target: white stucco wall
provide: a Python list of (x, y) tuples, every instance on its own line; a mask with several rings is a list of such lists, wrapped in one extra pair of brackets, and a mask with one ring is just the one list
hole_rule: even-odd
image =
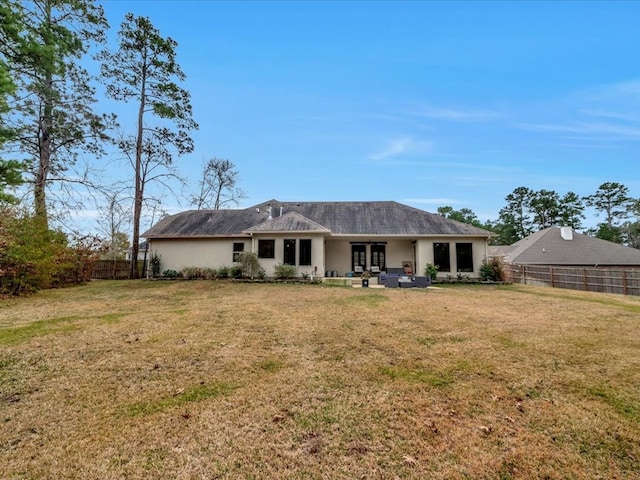
[(473, 272), (459, 272), (463, 275), (467, 275), (471, 278), (480, 278), (480, 268), (487, 255), (487, 241), (483, 238), (475, 238), (461, 239), (457, 237), (441, 237), (436, 239), (431, 238), (427, 239), (421, 239), (416, 242), (416, 273), (421, 275), (424, 274), (425, 265), (428, 263), (434, 263), (434, 251), (433, 247), (434, 243), (449, 243), (450, 263), (450, 272), (438, 272), (438, 278), (445, 278), (449, 275), (456, 277), (458, 273), (458, 268), (456, 260), (456, 243), (472, 243), (473, 268)]
[[(231, 237), (223, 239), (154, 239), (150, 241), (150, 256), (156, 253), (160, 256), (161, 265), (160, 272), (170, 269), (180, 272), (185, 267), (217, 268), (234, 265), (233, 258), (233, 244), (242, 242), (245, 246), (244, 251), (258, 252), (258, 239), (275, 239), (275, 259), (260, 258), (259, 262), (265, 270), (267, 276), (273, 276), (275, 264), (283, 263), (284, 253), (284, 239), (309, 239), (312, 243), (311, 247), (312, 265), (308, 266), (297, 266), (299, 275), (304, 273), (309, 275), (316, 274), (314, 268), (317, 267), (317, 275), (322, 275), (324, 271), (324, 236), (315, 234), (297, 237), (293, 235), (261, 235), (254, 238), (248, 237)], [(299, 263), (299, 244), (296, 244), (296, 263)]]
[(154, 239), (150, 241), (150, 251), (149, 256), (156, 254), (160, 257), (160, 271), (162, 272), (168, 269), (179, 271), (186, 267), (218, 268), (233, 265), (233, 244), (242, 242), (245, 246), (245, 251), (251, 251), (251, 240), (248, 236), (241, 238), (215, 239)]

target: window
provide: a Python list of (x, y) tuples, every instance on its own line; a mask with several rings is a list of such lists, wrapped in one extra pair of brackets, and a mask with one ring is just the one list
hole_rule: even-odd
[(284, 246), (283, 263), (290, 265), (296, 265), (296, 239), (284, 239)]
[(258, 258), (275, 258), (275, 240), (258, 240)]
[(234, 242), (233, 245), (233, 262), (237, 262), (240, 254), (244, 251), (244, 243), (242, 242)]
[(450, 272), (450, 262), (449, 243), (434, 243), (434, 263), (437, 268), (439, 272)]
[(312, 241), (309, 239), (300, 239), (299, 242), (299, 265), (304, 266), (310, 266), (312, 263), (312, 257), (311, 253)]
[(456, 243), (456, 252), (457, 272), (473, 272), (473, 262), (472, 247), (472, 243)]

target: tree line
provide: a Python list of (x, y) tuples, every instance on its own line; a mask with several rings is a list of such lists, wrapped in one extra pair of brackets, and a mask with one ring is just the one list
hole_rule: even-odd
[[(204, 161), (197, 181), (187, 182), (180, 174), (175, 160), (194, 151), (193, 132), (199, 128), (192, 111), (191, 94), (183, 87), (186, 76), (177, 60), (177, 41), (162, 35), (149, 18), (126, 13), (112, 42), (110, 28), (101, 5), (91, 0), (2, 0), (0, 10), (0, 278), (29, 279), (38, 265), (50, 265), (33, 287), (67, 279), (70, 265), (85, 265), (90, 251), (95, 251), (98, 244), (112, 257), (121, 256), (126, 244), (131, 246), (131, 278), (138, 277), (137, 261), (142, 218), (151, 224), (162, 214), (162, 199), (153, 189), (179, 194), (176, 187), (193, 185), (185, 199), (196, 208), (222, 208), (245, 196), (237, 186), (238, 173), (232, 161), (215, 157)], [(495, 231), (497, 243), (510, 244), (541, 228), (564, 224), (580, 229), (586, 207), (596, 208), (603, 221), (589, 234), (639, 248), (640, 201), (629, 197), (627, 187), (608, 181), (589, 197), (519, 187), (509, 194), (497, 220), (482, 224), (471, 210), (440, 207), (439, 214)], [(87, 198), (95, 198), (99, 206), (104, 239), (63, 234), (65, 213), (87, 208)], [(100, 95), (127, 112), (126, 121), (111, 112), (98, 112)], [(126, 175), (106, 185), (99, 167), (114, 171), (114, 165)], [(86, 67), (92, 61), (98, 66), (92, 75)]]
[(595, 227), (585, 229), (584, 233), (602, 239), (640, 249), (640, 199), (630, 197), (628, 186), (615, 182), (604, 182), (593, 194), (582, 197), (571, 191), (561, 196), (557, 191), (542, 189), (537, 191), (526, 187), (518, 187), (505, 197), (506, 204), (499, 212), (498, 219), (481, 222), (473, 211), (467, 208), (456, 210), (449, 206), (438, 207), (438, 213), (443, 216), (495, 232), (497, 236), (491, 240), (493, 244), (509, 245), (539, 230), (553, 226), (569, 226), (577, 230), (583, 230), (582, 224), (586, 217), (585, 210), (591, 206), (601, 220)]
[[(91, 0), (5, 0), (0, 5), (0, 204), (3, 216), (38, 227), (42, 237), (52, 233), (52, 219), (60, 235), (66, 212), (86, 208), (86, 196), (99, 200), (106, 248), (122, 248), (123, 229), (131, 227), (131, 278), (138, 276), (136, 265), (141, 222), (145, 214), (152, 218), (158, 215), (161, 199), (152, 195), (148, 189), (152, 184), (172, 193), (177, 185), (196, 184), (195, 193), (187, 194), (189, 202), (199, 208), (219, 208), (238, 201), (244, 193), (236, 187), (237, 175), (234, 164), (226, 159), (213, 158), (203, 163), (199, 182), (188, 182), (180, 176), (175, 163), (176, 158), (194, 151), (192, 134), (199, 126), (193, 118), (190, 93), (183, 87), (185, 76), (177, 60), (177, 41), (162, 35), (149, 18), (126, 13), (114, 42), (108, 43), (110, 29), (101, 5)], [(99, 86), (103, 96), (130, 108), (126, 124), (135, 125), (127, 131), (114, 113), (97, 112)], [(126, 177), (109, 184), (103, 182), (104, 175), (96, 165), (112, 169), (114, 163), (126, 165)], [(91, 75), (86, 67), (90, 58), (99, 65), (99, 74)], [(0, 254), (0, 265), (10, 263), (6, 247)], [(27, 192), (20, 199), (15, 192)], [(4, 221), (4, 230), (11, 223)]]

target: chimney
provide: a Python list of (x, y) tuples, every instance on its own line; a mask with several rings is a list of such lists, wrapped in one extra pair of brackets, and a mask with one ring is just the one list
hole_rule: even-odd
[(563, 240), (567, 240), (569, 241), (573, 240), (573, 231), (572, 227), (561, 227), (560, 229), (561, 237)]
[(283, 206), (280, 206), (279, 216), (282, 216), (283, 212)]

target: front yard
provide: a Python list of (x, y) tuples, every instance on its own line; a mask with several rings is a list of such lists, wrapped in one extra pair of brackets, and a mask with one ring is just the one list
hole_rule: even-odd
[(549, 479), (640, 478), (640, 298), (520, 286), (457, 286), (437, 290), (340, 288), (318, 285), (251, 284), (209, 281), (175, 282), (105, 281), (74, 288), (42, 292), (32, 297), (0, 302), (0, 479), (101, 479), (322, 478)]

